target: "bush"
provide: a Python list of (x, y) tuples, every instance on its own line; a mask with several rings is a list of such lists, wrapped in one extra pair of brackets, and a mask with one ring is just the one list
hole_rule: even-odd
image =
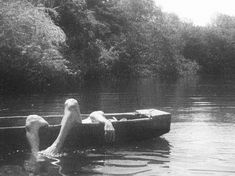
[[(15, 0), (17, 1), (0, 1), (0, 30), (2, 33), (0, 36), (0, 57), (0, 67), (4, 67), (8, 65), (4, 71), (9, 77), (7, 73), (14, 72), (17, 70), (22, 73), (21, 75), (25, 81), (30, 82), (34, 85), (41, 86), (44, 84), (50, 85), (54, 80), (65, 81), (66, 79), (61, 80), (61, 75), (71, 74), (73, 73), (66, 65), (68, 62), (63, 56), (60, 51), (66, 39), (66, 37), (62, 29), (54, 24), (54, 23), (45, 11), (43, 7), (36, 7), (27, 1), (25, 0), (21, 1)], [(11, 53), (18, 53), (11, 57), (5, 57), (7, 56), (11, 56)], [(11, 81), (11, 78), (7, 79)]]
[(178, 74), (178, 75), (182, 76), (193, 75), (197, 74), (197, 73), (199, 70), (199, 66), (197, 62), (195, 61), (188, 60), (186, 59), (182, 56), (178, 56), (174, 59), (176, 59), (176, 66)]

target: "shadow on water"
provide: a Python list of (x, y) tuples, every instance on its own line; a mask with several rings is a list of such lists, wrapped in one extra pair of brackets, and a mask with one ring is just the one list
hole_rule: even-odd
[(92, 149), (92, 148), (80, 151), (74, 151), (68, 154), (67, 156), (56, 159), (43, 158), (38, 162), (28, 153), (17, 153), (13, 155), (8, 156), (8, 159), (0, 160), (0, 175), (25, 175), (29, 174), (34, 175), (136, 175), (151, 172), (154, 164), (155, 169), (156, 167), (163, 168), (168, 165), (170, 153), (170, 144), (166, 139), (162, 138), (158, 138), (150, 140), (137, 142), (124, 145), (109, 147), (105, 147)]

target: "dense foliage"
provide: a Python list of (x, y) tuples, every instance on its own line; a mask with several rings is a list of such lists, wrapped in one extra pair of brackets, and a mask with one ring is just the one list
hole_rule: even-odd
[(203, 73), (224, 74), (229, 74), (234, 73), (235, 61), (234, 57), (235, 55), (234, 45), (235, 37), (235, 17), (223, 15), (218, 15), (210, 25), (205, 27), (199, 27), (192, 24), (180, 21), (176, 15), (172, 14), (163, 13), (160, 8), (155, 5), (153, 0), (39, 0), (1, 0), (0, 5), (0, 80), (1, 87), (7, 87), (17, 85), (27, 87), (36, 87), (41, 90), (49, 86), (65, 85), (69, 83), (73, 83), (80, 79), (95, 77), (104, 77), (108, 76), (121, 77), (126, 76), (178, 76), (196, 74), (199, 70)]
[(54, 23), (45, 11), (44, 7), (36, 7), (26, 1), (18, 1), (14, 2), (2, 1), (0, 8), (0, 29), (1, 33), (0, 38), (0, 64), (1, 84), (7, 87), (16, 85), (26, 87), (26, 86), (33, 87), (37, 87), (40, 89), (51, 84), (55, 80), (63, 83), (65, 76), (71, 73), (66, 64), (68, 61), (64, 58), (60, 51), (61, 46), (65, 41), (66, 37), (62, 29), (54, 24)]

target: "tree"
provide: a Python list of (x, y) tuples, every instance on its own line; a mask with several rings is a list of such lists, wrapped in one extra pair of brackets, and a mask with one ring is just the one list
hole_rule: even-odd
[(66, 65), (67, 61), (60, 52), (61, 46), (65, 41), (66, 37), (61, 28), (55, 25), (43, 8), (34, 6), (26, 0), (21, 1), (15, 0), (17, 1), (0, 1), (0, 31), (2, 31), (0, 38), (0, 60), (1, 74), (6, 76), (1, 79), (7, 78), (13, 81), (20, 79), (22, 82), (28, 81), (35, 85), (50, 84), (56, 79), (61, 79), (61, 75), (70, 74), (71, 72)]

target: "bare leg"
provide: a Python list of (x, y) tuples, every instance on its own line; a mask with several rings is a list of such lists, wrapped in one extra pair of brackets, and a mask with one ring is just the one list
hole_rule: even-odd
[(81, 117), (80, 114), (80, 109), (78, 103), (75, 99), (67, 99), (65, 103), (64, 115), (62, 120), (61, 123), (61, 128), (59, 134), (57, 138), (52, 145), (45, 150), (41, 152), (42, 154), (52, 156), (56, 156), (60, 153), (67, 135), (68, 135), (69, 131), (73, 126), (76, 123), (82, 123)]
[(38, 132), (40, 128), (44, 126), (48, 126), (49, 124), (41, 117), (37, 115), (31, 115), (27, 117), (26, 122), (26, 136), (28, 140), (29, 144), (31, 148), (31, 153), (32, 151), (33, 157), (34, 155), (36, 159), (37, 158), (37, 154), (39, 150), (39, 145), (40, 141), (39, 140), (39, 136)]

